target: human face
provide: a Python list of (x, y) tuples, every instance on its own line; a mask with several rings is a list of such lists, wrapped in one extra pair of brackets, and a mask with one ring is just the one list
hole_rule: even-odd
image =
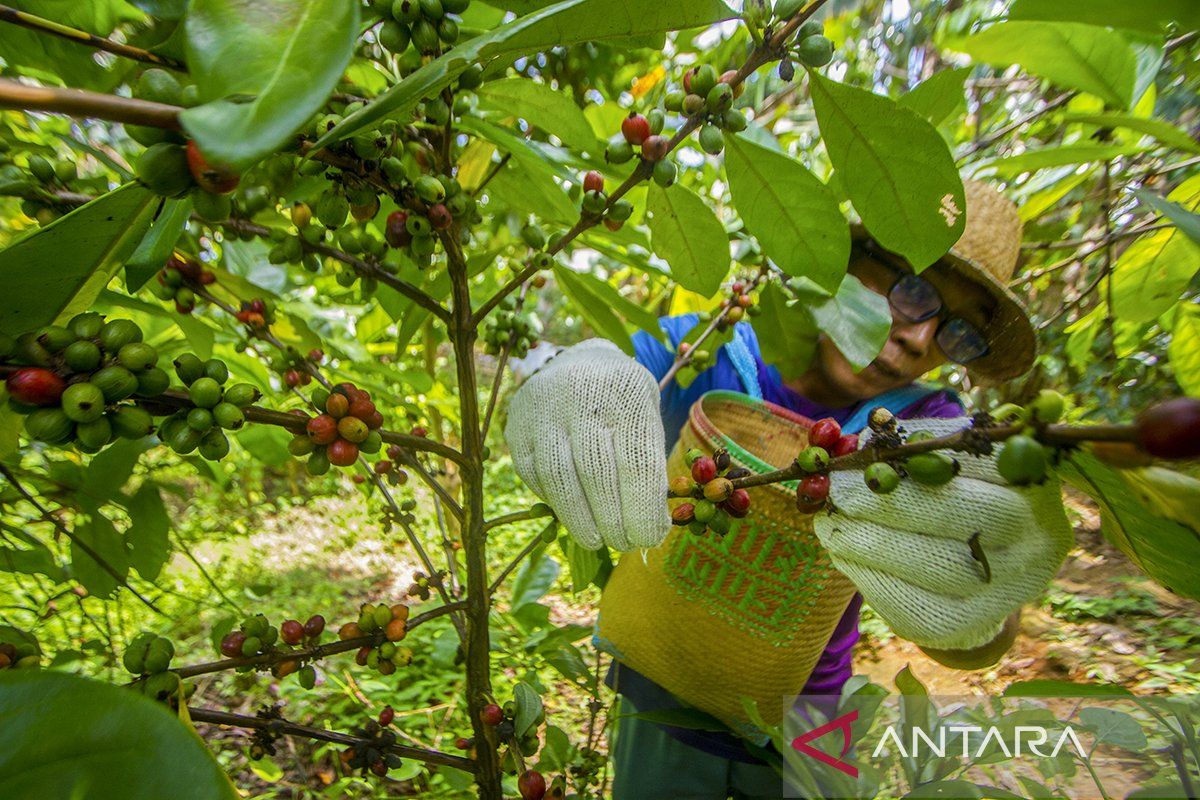
[[(939, 266), (934, 266), (921, 273), (937, 290), (943, 302), (942, 313), (920, 322), (912, 322), (893, 308), (891, 331), (882, 351), (868, 367), (856, 373), (830, 339), (823, 335), (819, 339), (813, 365), (793, 386), (808, 398), (834, 407), (849, 405), (909, 384), (947, 361), (935, 338), (943, 318), (957, 316), (984, 330), (994, 310), (994, 302), (983, 288)], [(873, 291), (885, 296), (904, 272), (898, 267), (866, 254), (856, 254), (847, 271)]]

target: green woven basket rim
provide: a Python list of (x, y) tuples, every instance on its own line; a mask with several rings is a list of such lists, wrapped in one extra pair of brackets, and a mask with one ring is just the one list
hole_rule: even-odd
[[(717, 449), (726, 449), (733, 460), (757, 474), (775, 471), (777, 467), (771, 465), (744, 449), (715, 426), (704, 409), (715, 403), (735, 404), (744, 406), (753, 413), (777, 418), (785, 424), (810, 428), (814, 422), (806, 417), (769, 401), (756, 399), (744, 393), (728, 390), (710, 390), (702, 395), (693, 405), (689, 413), (689, 421), (699, 437)], [(797, 479), (773, 485), (794, 492), (799, 483)]]

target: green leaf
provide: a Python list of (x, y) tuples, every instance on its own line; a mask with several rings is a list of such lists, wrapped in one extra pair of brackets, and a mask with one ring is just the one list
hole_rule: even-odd
[(1128, 114), (1109, 113), (1111, 114), (1067, 114), (1063, 116), (1063, 121), (1089, 124), (1101, 128), (1124, 128), (1153, 137), (1166, 146), (1193, 153), (1200, 153), (1200, 145), (1185, 131), (1163, 120), (1135, 116)]
[(857, 372), (864, 369), (876, 358), (886, 344), (892, 322), (890, 307), (885, 297), (867, 288), (855, 276), (847, 274), (834, 297), (811, 307), (811, 312), (817, 327), (828, 336)]
[(1152, 466), (1140, 469), (1122, 470), (1119, 474), (1143, 505), (1153, 509), (1158, 516), (1171, 520), (1191, 529), (1200, 531), (1200, 479), (1165, 467)]
[(759, 341), (763, 360), (768, 364), (775, 366), (785, 380), (797, 377), (807, 369), (815, 351), (819, 332), (810, 312), (800, 305), (788, 305), (788, 297), (784, 290), (773, 283), (768, 283), (759, 293), (758, 304), (762, 311), (761, 315), (754, 319), (753, 326)]
[(1172, 336), (1168, 349), (1168, 355), (1177, 383), (1186, 394), (1193, 397), (1200, 397), (1200, 305), (1191, 303), (1179, 308), (1172, 331)]
[(566, 266), (556, 262), (552, 267), (558, 286), (597, 334), (617, 344), (625, 353), (632, 355), (634, 351), (631, 339), (622, 321), (610, 307), (596, 301), (596, 296), (582, 276)]
[(1071, 22), (1011, 21), (996, 24), (965, 39), (947, 43), (948, 48), (969, 54), (977, 62), (1003, 67), (1017, 64), (1029, 73), (1046, 79), (1059, 86), (1091, 93), (1117, 109), (1128, 109), (1136, 99), (1133, 95), (1136, 80), (1137, 58), (1127, 41), (1118, 33), (1094, 25)]
[(1187, 235), (1193, 242), (1200, 243), (1200, 215), (1184, 209), (1178, 204), (1165, 199), (1143, 189), (1136, 189), (1132, 191), (1141, 202), (1168, 219), (1176, 225), (1178, 229)]
[(540, 695), (524, 682), (519, 682), (515, 685), (513, 694), (517, 708), (514, 720), (514, 734), (518, 740), (526, 735), (535, 724), (536, 717), (543, 711), (543, 703)]
[(515, 56), (587, 41), (610, 41), (643, 36), (647, 34), (704, 26), (733, 16), (733, 12), (719, 0), (663, 0), (648, 4), (630, 0), (565, 0), (516, 19), (489, 32), (460, 44), (411, 74), (359, 111), (349, 116), (316, 143), (320, 148), (374, 126), (386, 117), (399, 118), (411, 111), (422, 99), (432, 96), (451, 83), (469, 66), (504, 56)]
[[(1131, 322), (1146, 322), (1154, 319), (1174, 305), (1200, 268), (1200, 246), (1177, 228), (1168, 228), (1142, 235), (1121, 254), (1112, 272), (1112, 294), (1113, 312), (1120, 319)], [(1189, 212), (1200, 210), (1200, 174), (1188, 179), (1168, 195), (1168, 199)]]
[(112, 498), (129, 478), (141, 455), (147, 447), (149, 439), (136, 441), (128, 440), (120, 440), (93, 457), (87, 467), (79, 494), (85, 505), (92, 504), (96, 507)]
[(578, 592), (588, 587), (598, 571), (600, 566), (600, 560), (596, 551), (585, 548), (570, 537), (567, 541), (567, 556), (573, 592)]
[(1015, 155), (985, 160), (974, 166), (973, 171), (978, 174), (986, 170), (1000, 177), (1013, 177), (1025, 172), (1030, 172), (1047, 168), (1106, 161), (1117, 157), (1145, 151), (1145, 147), (1130, 144), (1108, 145), (1097, 145), (1084, 144), (1056, 146), (1034, 149)]
[(125, 277), (127, 290), (135, 293), (160, 269), (172, 255), (175, 245), (183, 231), (191, 212), (192, 203), (189, 197), (181, 200), (166, 200), (160, 213), (155, 221), (125, 265)]
[(1110, 468), (1088, 453), (1075, 452), (1060, 465), (1059, 472), (1063, 479), (1095, 500), (1102, 511), (1102, 530), (1107, 538), (1149, 576), (1176, 593), (1200, 600), (1200, 532), (1167, 517), (1159, 507), (1142, 501), (1122, 472)]
[(1089, 706), (1079, 710), (1078, 715), (1082, 723), (1096, 735), (1097, 742), (1112, 745), (1139, 752), (1146, 748), (1147, 742), (1145, 734), (1139, 723), (1129, 714), (1116, 709)]
[(127, 256), (131, 253), (148, 225), (158, 197), (136, 184), (128, 184), (90, 202), (14, 243), (0, 253), (0, 279), (6, 287), (0, 305), (0, 331), (13, 336), (51, 323), (60, 318), (89, 307)]
[(348, 64), (359, 36), (360, 3), (341, 0), (192, 0), (187, 17), (187, 61), (205, 104), (182, 112), (180, 119), (185, 129), (210, 159), (242, 170), (285, 144), (324, 104)]
[(571, 645), (559, 645), (552, 650), (541, 653), (549, 665), (569, 680), (573, 682), (578, 682), (589, 674), (589, 670), (578, 648)]
[[(65, 580), (65, 574), (54, 555), (46, 545), (22, 532), (22, 540), (28, 545), (26, 549), (5, 544), (0, 547), (0, 571), (27, 574), (42, 574), (57, 582)], [(9, 531), (11, 535), (16, 535), (13, 531)]]
[(163, 20), (178, 20), (183, 18), (187, 10), (188, 0), (130, 0), (130, 2), (150, 15)]
[(286, 447), (293, 437), (286, 430), (266, 425), (253, 425), (245, 427), (235, 435), (238, 443), (263, 464), (270, 466), (279, 466), (288, 462), (292, 457)]
[[(725, 165), (733, 203), (748, 229), (760, 243), (767, 256), (789, 275), (807, 277), (831, 291), (837, 287), (846, 270), (850, 251), (849, 229), (836, 200), (828, 188), (799, 162), (781, 153), (759, 145), (742, 136), (731, 136), (726, 139)], [(822, 129), (827, 141), (836, 133), (826, 131), (827, 122), (822, 121)]]
[(157, 485), (150, 481), (145, 481), (126, 506), (131, 521), (125, 535), (130, 548), (129, 561), (143, 579), (153, 581), (158, 577), (170, 554), (169, 534), (170, 520)]
[(581, 109), (570, 99), (570, 95), (523, 77), (514, 77), (485, 84), (476, 91), (481, 106), (524, 119), (544, 132), (555, 136), (566, 145), (581, 151), (597, 152), (598, 141)]
[(73, 532), (74, 538), (71, 545), (71, 571), (74, 578), (87, 589), (90, 594), (100, 597), (111, 597), (119, 586), (115, 576), (84, 550), (75, 540), (81, 541), (88, 546), (110, 567), (119, 575), (127, 578), (129, 567), (129, 557), (125, 540), (108, 518), (98, 512), (93, 512), (87, 522), (76, 527)]
[(1169, 24), (1178, 22), (1179, 28), (1176, 35), (1200, 28), (1200, 6), (1193, 0), (1141, 0), (1133, 4), (1126, 0), (1015, 0), (1008, 14), (1011, 20), (1070, 21), (1094, 24), (1098, 21), (1115, 28), (1128, 28), (1157, 36), (1161, 35)]
[(545, 547), (539, 546), (531, 554), (519, 570), (512, 586), (511, 608), (515, 610), (526, 604), (536, 602), (547, 593), (559, 575), (560, 567), (558, 562), (545, 554)]
[(666, 188), (653, 184), (648, 189), (646, 212), (653, 251), (670, 265), (672, 278), (685, 288), (707, 297), (715, 293), (728, 272), (730, 264), (729, 241), (724, 227), (704, 201), (688, 188), (677, 183)]
[(961, 107), (965, 107), (966, 101), (964, 84), (971, 71), (970, 67), (961, 67), (937, 72), (897, 99), (899, 104), (917, 113), (936, 127), (944, 122)]
[(890, 99), (827, 79), (812, 71), (810, 81), (814, 108), (828, 155), (850, 199), (866, 227), (882, 246), (905, 257), (918, 272), (938, 260), (961, 237), (965, 224), (965, 200), (961, 179), (944, 139), (928, 121)]
[(164, 706), (133, 690), (54, 671), (6, 670), (0, 677), (0, 717), (6, 721), (0, 728), (0, 796), (11, 798), (85, 798), (95, 800), (235, 800), (239, 796), (221, 767), (196, 733)]
[(499, 199), (509, 208), (524, 214), (532, 212), (544, 220), (552, 220), (568, 224), (578, 219), (579, 210), (569, 198), (565, 190), (554, 181), (558, 172), (539, 151), (524, 139), (503, 128), (475, 119), (464, 119), (461, 127), (493, 143), (502, 150), (511, 154), (512, 162), (495, 175), (487, 187), (487, 192), (493, 200)]

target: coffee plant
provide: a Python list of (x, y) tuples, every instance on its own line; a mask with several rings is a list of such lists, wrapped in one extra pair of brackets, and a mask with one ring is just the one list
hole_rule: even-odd
[[(608, 783), (599, 664), (585, 663), (585, 628), (522, 615), (509, 577), (559, 546), (576, 591), (605, 584), (612, 557), (577, 547), (543, 503), (510, 511), (489, 492), (489, 466), (501, 457), (506, 369), (536, 357), (540, 340), (599, 335), (632, 353), (631, 330), (661, 338), (660, 313), (699, 313), (661, 384), (689, 385), (743, 320), (753, 320), (766, 359), (794, 377), (826, 336), (861, 370), (879, 354), (892, 322), (887, 302), (849, 274), (849, 208), (879, 244), (924, 270), (963, 234), (964, 175), (995, 181), (1018, 200), (1026, 230), (1022, 266), (1013, 284), (1039, 320), (1043, 351), (1032, 373), (1005, 386), (974, 385), (952, 366), (938, 373), (972, 402), (973, 427), (948, 437), (918, 434), (878, 408), (864, 444), (822, 419), (791, 466), (760, 476), (731, 465), (728, 454), (688, 453), (689, 474), (671, 476), (672, 521), (699, 536), (721, 536), (754, 510), (753, 487), (796, 480), (796, 515), (837, 513), (828, 474), (854, 468), (882, 495), (909, 481), (935, 487), (954, 481), (961, 459), (994, 453), (1005, 481), (1029, 486), (1055, 473), (1099, 502), (1111, 541), (1169, 590), (1200, 598), (1200, 478), (1182, 460), (1200, 458), (1200, 172), (1197, 156), (1197, 10), (1168, 0), (1122, 3), (763, 0), (564, 0), (555, 4), (492, 0), (109, 0), (72, 4), (31, 0), (0, 6), (0, 370), (7, 390), (0, 418), (0, 566), (24, 598), (0, 610), (0, 783), (4, 796), (236, 797), (234, 786), (187, 726), (240, 731), (250, 760), (270, 760), (292, 736), (335, 746), (338, 775), (366, 780), (464, 773), (480, 798), (599, 797)], [(173, 592), (169, 565), (186, 505), (163, 500), (181, 467), (231, 494), (230, 476), (273, 475), (360, 495), (398, 550), (420, 565), (404, 597), (352, 597), (356, 611), (295, 608), (288, 618), (203, 619), (214, 653), (183, 652), (158, 632)], [(344, 732), (292, 722), (297, 710), (267, 703), (252, 717), (197, 701), (198, 678), (232, 671), (245, 691), (268, 679), (302, 686), (317, 711), (336, 693), (323, 665), (341, 660), (396, 687), (412, 680), (437, 624), (453, 639), (456, 714), (447, 718), (456, 753), (412, 737), (391, 704)], [(531, 635), (529, 650), (590, 694), (586, 731), (552, 725), (538, 690), (499, 671), (503, 624)], [(537, 531), (512, 559), (497, 558), (496, 536), (522, 522)], [(129, 733), (110, 761), (71, 756)], [(67, 602), (78, 604), (77, 631), (65, 624)]]

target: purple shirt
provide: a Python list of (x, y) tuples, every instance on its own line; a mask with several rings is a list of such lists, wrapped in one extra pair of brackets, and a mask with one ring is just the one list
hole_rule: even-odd
[[(705, 392), (718, 389), (745, 391), (745, 387), (726, 350), (723, 346), (718, 351), (713, 365), (698, 375), (685, 390), (673, 381), (662, 393), (661, 406), (668, 451), (673, 447), (695, 401)], [(859, 637), (858, 622), (863, 598), (857, 593), (850, 602), (804, 687), (803, 693), (811, 695), (838, 695), (852, 673), (852, 650)], [(763, 362), (752, 326), (744, 322), (736, 326), (737, 333), (747, 344), (756, 362), (758, 383), (764, 399), (813, 420), (830, 417), (842, 423), (854, 416), (868, 401), (838, 409), (827, 408), (810, 401), (785, 385), (777, 369)], [(640, 712), (680, 707), (681, 703), (665, 689), (629, 667), (615, 661), (606, 678), (606, 684), (630, 699)], [(741, 740), (731, 734), (663, 726), (670, 735), (684, 743), (716, 756), (748, 763), (764, 763), (747, 752)], [(902, 419), (958, 417), (964, 415), (963, 407), (953, 392), (931, 388), (922, 398), (895, 412)], [(644, 332), (633, 334), (636, 359), (658, 379), (665, 375), (674, 360), (674, 351)], [(699, 320), (694, 313), (659, 319), (659, 324), (673, 345), (677, 345)]]

